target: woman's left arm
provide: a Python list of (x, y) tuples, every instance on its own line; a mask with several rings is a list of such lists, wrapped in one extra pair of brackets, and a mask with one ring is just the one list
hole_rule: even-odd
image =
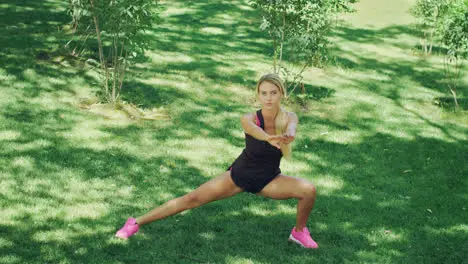
[(296, 114), (292, 112), (288, 112), (288, 122), (284, 135), (284, 143), (288, 144), (292, 142), (295, 139), (297, 126), (298, 122), (298, 118)]

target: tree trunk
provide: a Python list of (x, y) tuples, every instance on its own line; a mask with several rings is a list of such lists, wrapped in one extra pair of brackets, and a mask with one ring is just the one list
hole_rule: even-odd
[(428, 55), (431, 55), (432, 54), (433, 40), (433, 35), (434, 31), (432, 30), (431, 30), (429, 38), (429, 48)]
[(283, 23), (281, 33), (280, 53), (279, 58), (278, 69), (278, 73), (281, 69), (282, 59), (283, 52), (284, 36), (286, 22), (285, 19), (285, 10), (282, 15)]
[(90, 4), (92, 13), (93, 19), (95, 26), (97, 36), (99, 53), (101, 67), (102, 71), (106, 73), (105, 84), (105, 90), (107, 96), (108, 94), (108, 77), (107, 66), (103, 55), (103, 51), (101, 38), (101, 34), (99, 26), (99, 21), (96, 15), (95, 9), (94, 0), (90, 0)]
[(421, 42), (424, 54), (425, 55), (427, 55), (428, 50), (427, 47), (427, 35), (425, 31), (424, 34), (424, 35), (422, 39), (422, 42)]
[(94, 1), (92, 0), (90, 0), (91, 9), (93, 14), (93, 19), (97, 36), (99, 53), (100, 60), (101, 64), (101, 67), (104, 71), (105, 66), (102, 46), (101, 35), (100, 31), (98, 18), (97, 18), (95, 10)]
[(112, 58), (113, 62), (113, 74), (112, 97), (112, 101), (115, 105), (116, 101), (116, 84), (118, 76), (119, 68), (119, 63), (118, 59), (119, 59), (118, 53), (117, 40), (115, 36), (113, 41), (114, 43), (114, 49)]
[(456, 88), (449, 87), (450, 91), (452, 94), (454, 101), (456, 109), (460, 108), (459, 107), (459, 105), (457, 99)]
[(277, 73), (277, 42), (276, 37), (274, 37), (273, 44), (274, 49), (273, 60), (273, 69), (274, 73)]
[(302, 75), (305, 70), (308, 66), (308, 64), (306, 63), (299, 72), (299, 73), (295, 75), (293, 80), (292, 82), (294, 86), (293, 87), (290, 91), (291, 92), (287, 93), (287, 98), (291, 95), (300, 83), (302, 83), (302, 79), (303, 79)]

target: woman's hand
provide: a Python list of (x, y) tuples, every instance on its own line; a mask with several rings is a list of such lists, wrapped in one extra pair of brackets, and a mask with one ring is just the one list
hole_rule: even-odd
[(284, 139), (284, 137), (280, 135), (269, 135), (266, 140), (268, 143), (277, 148), (280, 149), (280, 141), (281, 143)]
[(287, 131), (287, 132), (283, 134), (283, 138), (282, 143), (288, 144), (292, 142), (293, 140), (294, 142), (295, 136), (295, 131)]

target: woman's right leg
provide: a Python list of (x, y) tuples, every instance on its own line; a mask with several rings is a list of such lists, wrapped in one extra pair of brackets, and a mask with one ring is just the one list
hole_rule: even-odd
[(203, 184), (193, 191), (183, 196), (171, 200), (160, 206), (155, 208), (144, 215), (136, 218), (136, 223), (141, 226), (149, 223), (158, 220), (174, 215), (183, 211), (197, 207), (210, 202), (230, 197), (238, 193), (244, 191), (236, 185), (232, 180), (230, 171), (227, 171), (211, 180)]

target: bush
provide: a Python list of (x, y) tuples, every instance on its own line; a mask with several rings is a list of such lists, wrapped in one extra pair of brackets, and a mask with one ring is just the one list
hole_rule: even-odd
[[(413, 9), (413, 14), (420, 19), (420, 28), (426, 32), (430, 32), (430, 36), (434, 41), (438, 41), (443, 47), (447, 49), (447, 53), (444, 56), (444, 62), (445, 76), (448, 81), (448, 88), (453, 97), (454, 103), (458, 109), (457, 91), (462, 75), (463, 64), (467, 57), (468, 51), (468, 0), (418, 0)], [(427, 51), (430, 53), (432, 45), (431, 39), (431, 45)]]
[(327, 60), (328, 35), (332, 27), (332, 22), (338, 12), (351, 12), (352, 8), (351, 4), (358, 1), (355, 0), (255, 0), (251, 2), (252, 6), (259, 10), (263, 18), (261, 28), (269, 33), (273, 46), (273, 71), (281, 75), (286, 84), (287, 90), (289, 95), (298, 87), (303, 78), (302, 74), (308, 67), (315, 66), (322, 66)]
[(95, 40), (94, 47), (88, 47), (92, 50), (97, 50), (99, 60), (98, 64), (101, 72), (103, 92), (109, 102), (116, 103), (119, 99), (120, 93), (127, 68), (135, 59), (139, 55), (143, 54), (144, 50), (148, 47), (144, 32), (150, 29), (157, 18), (158, 5), (157, 1), (151, 0), (69, 0), (69, 12), (72, 17), (73, 28), (79, 38), (72, 40), (85, 47), (90, 35)]
[(429, 55), (432, 53), (432, 49), (437, 28), (444, 16), (446, 12), (450, 0), (417, 0), (416, 4), (415, 4), (411, 10), (412, 14), (418, 19), (418, 29), (420, 29), (422, 34), (421, 40), (421, 44), (423, 51), (425, 55)]
[(445, 74), (448, 80), (448, 87), (453, 96), (456, 107), (458, 108), (459, 106), (457, 98), (457, 89), (462, 78), (462, 72), (464, 61), (466, 60), (468, 52), (468, 1), (465, 2), (461, 1), (453, 1), (449, 7), (446, 15), (438, 30), (439, 32), (441, 42), (448, 50), (444, 60), (445, 70)]

